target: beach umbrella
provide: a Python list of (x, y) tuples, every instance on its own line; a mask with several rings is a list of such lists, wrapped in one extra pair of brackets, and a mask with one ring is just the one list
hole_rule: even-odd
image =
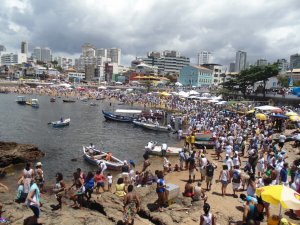
[(295, 112), (291, 111), (288, 112), (284, 115), (289, 116), (295, 116), (299, 115)]
[(158, 94), (161, 96), (169, 96), (172, 95), (167, 92), (165, 91)]
[(300, 117), (297, 115), (293, 115), (295, 116), (291, 116), (288, 118), (292, 121), (300, 121)]
[(253, 110), (249, 110), (249, 111), (245, 113), (247, 114), (251, 114), (255, 112), (254, 108)]
[(182, 86), (184, 85), (179, 82), (177, 82), (176, 81), (175, 86)]
[(199, 95), (200, 93), (194, 90), (192, 90), (187, 93), (190, 95)]
[(257, 114), (256, 115), (256, 119), (261, 120), (267, 120), (267, 116), (265, 114), (259, 113)]
[(257, 196), (261, 197), (263, 201), (264, 201), (271, 204), (276, 205), (280, 204), (283, 208), (289, 209), (298, 210), (300, 209), (300, 194), (288, 187), (283, 185), (274, 185), (272, 186), (265, 186), (261, 188), (256, 189), (256, 192)]
[(283, 110), (280, 108), (271, 110), (272, 112), (277, 113), (283, 113)]
[(290, 117), (280, 114), (276, 114), (274, 115), (269, 115), (272, 117), (282, 119), (287, 119)]
[(104, 86), (99, 86), (98, 89), (102, 89), (103, 90), (108, 89)]

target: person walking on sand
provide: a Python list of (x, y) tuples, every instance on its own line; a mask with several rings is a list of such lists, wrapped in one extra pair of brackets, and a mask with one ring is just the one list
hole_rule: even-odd
[(211, 190), (212, 183), (213, 181), (214, 171), (217, 167), (216, 165), (209, 161), (208, 162), (208, 163), (206, 167), (206, 183), (207, 187), (206, 189), (207, 191)]
[(223, 169), (220, 172), (219, 179), (222, 185), (221, 189), (222, 193), (222, 196), (225, 196), (226, 194), (226, 189), (228, 184), (230, 180), (230, 173), (229, 173), (227, 165), (223, 165)]
[(157, 204), (158, 202), (158, 209), (161, 213), (163, 211), (163, 207), (166, 201), (166, 184), (164, 178), (163, 171), (159, 171), (157, 175), (158, 179), (157, 181), (157, 185), (156, 192), (158, 196)]
[(200, 217), (200, 225), (216, 225), (216, 218), (213, 214), (209, 212), (210, 210), (210, 205), (207, 203), (205, 203), (203, 207), (204, 215), (203, 213)]

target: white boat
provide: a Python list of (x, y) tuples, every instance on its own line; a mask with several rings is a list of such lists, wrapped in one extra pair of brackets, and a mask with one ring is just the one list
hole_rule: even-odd
[(133, 121), (134, 124), (138, 126), (140, 126), (147, 129), (161, 132), (171, 132), (172, 130), (173, 129), (166, 126), (163, 126), (151, 123), (142, 122), (138, 121), (134, 120), (136, 121)]
[(83, 156), (86, 161), (91, 164), (97, 166), (101, 163), (104, 162), (109, 170), (120, 170), (121, 168), (124, 164), (125, 163), (121, 160), (112, 155), (108, 157), (108, 153), (104, 152), (103, 152), (100, 150), (95, 149), (91, 149), (90, 147), (83, 146), (83, 151), (84, 155)]
[[(146, 146), (145, 147), (146, 152), (153, 155), (162, 155), (161, 148), (162, 150), (162, 146), (157, 144), (157, 142), (154, 142), (152, 141), (147, 143), (149, 144)], [(171, 156), (178, 156), (180, 151), (182, 151), (182, 148), (178, 147), (167, 147), (166, 155)]]
[(70, 123), (70, 118), (66, 118), (68, 119), (65, 119), (61, 121), (62, 120), (51, 122), (51, 123), (53, 127), (61, 127), (68, 126)]
[(38, 99), (28, 99), (30, 100), (26, 101), (26, 104), (31, 106), (35, 108), (39, 108), (39, 104)]

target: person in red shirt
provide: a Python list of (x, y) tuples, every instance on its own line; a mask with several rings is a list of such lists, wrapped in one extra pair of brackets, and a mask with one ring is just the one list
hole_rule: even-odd
[(97, 170), (97, 171), (94, 177), (94, 181), (96, 185), (96, 193), (99, 194), (100, 192), (100, 186), (105, 193), (105, 180), (106, 180), (104, 176), (102, 175), (100, 170)]

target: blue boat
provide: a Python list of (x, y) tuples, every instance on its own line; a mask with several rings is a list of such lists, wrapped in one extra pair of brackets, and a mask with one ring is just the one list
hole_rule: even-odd
[(104, 112), (102, 109), (103, 116), (104, 116), (106, 120), (121, 122), (125, 122), (129, 123), (132, 122), (134, 118), (133, 117), (118, 115), (115, 114), (110, 112)]
[(17, 96), (16, 102), (21, 105), (25, 105), (26, 103), (26, 97), (24, 96)]
[(64, 121), (58, 120), (60, 121), (51, 122), (51, 124), (52, 126), (57, 128), (62, 127), (68, 126), (70, 123), (70, 118), (66, 119), (62, 120)]

